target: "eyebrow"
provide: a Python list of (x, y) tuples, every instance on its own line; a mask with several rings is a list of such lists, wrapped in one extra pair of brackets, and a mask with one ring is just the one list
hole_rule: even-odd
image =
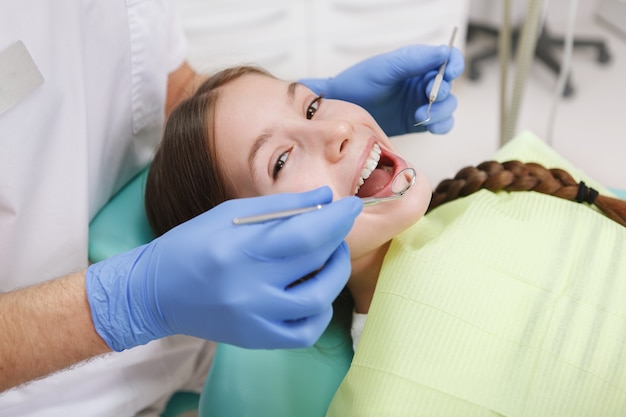
[(303, 86), (303, 84), (298, 82), (293, 82), (291, 83), (290, 83), (287, 89), (287, 94), (290, 101), (292, 102), (294, 101), (295, 97), (296, 88), (299, 86)]
[(268, 141), (274, 132), (274, 128), (267, 128), (257, 137), (252, 146), (249, 153), (248, 158), (248, 164), (252, 173), (254, 173), (254, 166), (255, 160), (259, 151)]
[[(254, 172), (253, 167), (257, 156), (260, 149), (266, 144), (273, 134), (275, 129), (271, 126), (270, 128), (264, 129), (258, 137), (254, 141), (249, 153), (248, 158), (248, 163), (251, 172)], [(288, 85), (287, 90), (287, 97), (290, 103), (294, 103), (296, 90), (299, 86), (305, 86), (301, 83), (297, 82), (293, 82)]]

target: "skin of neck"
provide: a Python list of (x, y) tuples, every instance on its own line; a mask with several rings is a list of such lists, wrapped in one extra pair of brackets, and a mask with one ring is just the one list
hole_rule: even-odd
[(392, 241), (389, 241), (372, 251), (358, 258), (352, 260), (352, 272), (349, 280), (347, 286), (354, 300), (356, 312), (364, 314), (368, 313), (380, 272), (384, 258)]

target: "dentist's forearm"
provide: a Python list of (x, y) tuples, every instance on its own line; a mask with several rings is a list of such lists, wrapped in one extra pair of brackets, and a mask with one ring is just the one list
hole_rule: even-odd
[(87, 300), (85, 288), (85, 270), (61, 278), (30, 287), (0, 295), (0, 392), (63, 369), (89, 358), (111, 351), (105, 342), (96, 332), (92, 322), (90, 308)]

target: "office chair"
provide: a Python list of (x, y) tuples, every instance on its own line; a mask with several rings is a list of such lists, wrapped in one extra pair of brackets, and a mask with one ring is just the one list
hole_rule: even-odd
[[(495, 58), (498, 54), (497, 40), (499, 33), (499, 28), (470, 22), (467, 29), (467, 42), (469, 43), (481, 35), (485, 35), (492, 38), (496, 41), (495, 45), (473, 56), (467, 58), (468, 77), (472, 80), (477, 80), (481, 78), (480, 64), (488, 59)], [(557, 53), (557, 49), (563, 47), (565, 43), (565, 38), (553, 36), (548, 30), (544, 24), (538, 38), (535, 53), (536, 57), (558, 75), (561, 69), (561, 64)], [(606, 43), (602, 39), (586, 38), (575, 38), (573, 43), (574, 49), (583, 48), (592, 48), (597, 51), (597, 55), (596, 59), (599, 63), (604, 64), (608, 63), (611, 58)], [(521, 31), (520, 27), (516, 27), (511, 30), (511, 48), (514, 54)], [(566, 98), (570, 96), (574, 93), (574, 88), (571, 81), (571, 74), (569, 74), (567, 80), (563, 94)]]

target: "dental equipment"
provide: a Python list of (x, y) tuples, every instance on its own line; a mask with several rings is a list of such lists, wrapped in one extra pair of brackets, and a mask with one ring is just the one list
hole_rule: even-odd
[(448, 56), (440, 67), (434, 81), (429, 97), (429, 101), (427, 109), (427, 115), (426, 119), (413, 125), (416, 127), (429, 122), (431, 118), (430, 114), (431, 106), (435, 101), (437, 97), (441, 84), (443, 80), (444, 73), (449, 59), (449, 55), (457, 32), (457, 27), (455, 26), (452, 33), (451, 38), (448, 45), (449, 51)]
[[(362, 198), (364, 207), (375, 205), (383, 202), (390, 201), (401, 198), (415, 182), (416, 176), (416, 171), (412, 168), (405, 168), (398, 173), (391, 182), (391, 191), (392, 195), (383, 197), (368, 197)], [(259, 223), (266, 221), (290, 217), (316, 210), (322, 209), (324, 207), (323, 203), (313, 206), (281, 211), (246, 217), (233, 218), (232, 222), (236, 225)]]
[(366, 197), (362, 199), (364, 207), (375, 205), (382, 202), (391, 201), (402, 197), (414, 183), (416, 178), (416, 171), (412, 168), (405, 168), (398, 173), (394, 178), (391, 185), (391, 189), (392, 195), (384, 197)]

